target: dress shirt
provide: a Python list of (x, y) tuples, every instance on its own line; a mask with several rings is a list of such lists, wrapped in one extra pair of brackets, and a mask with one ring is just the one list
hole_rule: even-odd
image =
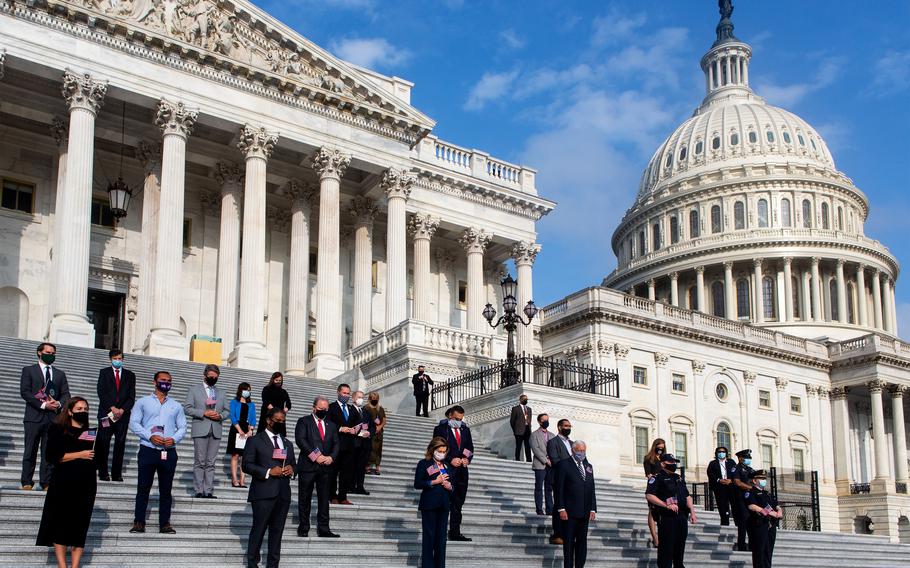
[(167, 438), (173, 438), (176, 446), (185, 436), (187, 427), (186, 418), (182, 405), (168, 396), (162, 404), (154, 393), (137, 400), (132, 412), (129, 425), (130, 429), (140, 440), (140, 445), (155, 449), (167, 449), (162, 446), (156, 446), (149, 441), (152, 435), (151, 429), (155, 426), (163, 426), (164, 432), (157, 435)]
[(566, 437), (559, 435), (560, 440), (563, 442), (567, 449), (569, 454), (572, 455), (572, 444), (570, 440)]
[(719, 467), (721, 474), (721, 479), (727, 480), (727, 474), (726, 459), (723, 460), (718, 460)]
[[(265, 431), (269, 438), (270, 442), (274, 448), (276, 437), (277, 435), (277, 443), (280, 449), (284, 450), (285, 448), (282, 436), (276, 434), (272, 432), (267, 428), (263, 431)], [(270, 475), (270, 468), (266, 470), (265, 479), (269, 479)]]
[[(38, 363), (40, 368), (41, 375), (44, 381), (44, 387), (48, 386), (47, 385), (46, 374), (46, 370), (50, 368), (50, 376), (52, 380), (54, 377), (54, 370), (52, 366), (46, 364), (39, 359)], [(41, 407), (42, 411), (46, 408), (47, 402), (42, 402)]]
[(526, 425), (530, 425), (530, 418), (527, 405), (523, 404), (520, 404), (522, 410), (522, 414), (525, 420)]

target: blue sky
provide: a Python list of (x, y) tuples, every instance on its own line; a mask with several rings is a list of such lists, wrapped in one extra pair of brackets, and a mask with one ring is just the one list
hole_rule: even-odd
[[(541, 195), (559, 202), (557, 209), (537, 225), (543, 248), (535, 269), (535, 298), (541, 306), (583, 287), (596, 284), (616, 266), (609, 242), (613, 229), (634, 198), (642, 171), (655, 148), (699, 103), (705, 92), (699, 59), (712, 43), (718, 18), (715, 0), (520, 1), (255, 0), (257, 4), (313, 41), (345, 59), (416, 83), (411, 102), (438, 122), (434, 133), (446, 140), (539, 169), (538, 186)], [(869, 198), (872, 206), (865, 233), (889, 246), (905, 267), (910, 259), (910, 241), (904, 234), (910, 214), (908, 155), (910, 122), (910, 2), (878, 3), (829, 0), (740, 0), (735, 3), (735, 34), (754, 48), (750, 77), (754, 89), (771, 103), (798, 113), (824, 135), (839, 166)], [(900, 277), (897, 290), (902, 334), (910, 337), (910, 284)]]

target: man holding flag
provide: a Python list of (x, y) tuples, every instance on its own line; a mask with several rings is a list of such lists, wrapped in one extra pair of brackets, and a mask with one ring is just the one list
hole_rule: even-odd
[(441, 423), (435, 427), (433, 434), (434, 438), (438, 437), (446, 440), (447, 448), (446, 462), (450, 464), (449, 479), (453, 487), (451, 498), (451, 507), (448, 540), (467, 542), (473, 540), (461, 534), (462, 514), (462, 508), (466, 498), (469, 481), (468, 467), (473, 458), (474, 447), (470, 429), (464, 422), (465, 409), (459, 405), (455, 405), (445, 413), (449, 418), (445, 423)]
[(295, 430), (295, 440), (300, 452), (297, 470), (299, 487), (298, 506), (299, 523), (297, 533), (301, 537), (307, 537), (310, 526), (310, 515), (313, 490), (315, 485), (317, 498), (317, 533), (318, 537), (336, 538), (340, 535), (331, 532), (329, 525), (329, 484), (331, 472), (339, 453), (339, 440), (335, 425), (327, 420), (329, 401), (326, 397), (318, 396), (314, 400), (311, 414), (298, 419)]
[[(121, 350), (115, 349), (109, 352), (111, 365), (100, 370), (97, 383), (97, 392), (100, 404), (98, 410), (99, 427), (96, 453), (95, 457), (100, 481), (123, 482), (122, 471), (126, 437), (129, 425), (131, 410), (135, 402), (135, 373), (123, 367), (123, 354)], [(110, 472), (108, 474), (108, 455), (112, 436), (115, 440)]]

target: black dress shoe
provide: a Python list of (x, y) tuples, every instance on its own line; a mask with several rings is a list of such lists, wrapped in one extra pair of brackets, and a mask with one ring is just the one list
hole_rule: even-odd
[(303, 530), (299, 528), (297, 530), (297, 536), (303, 538), (309, 537), (308, 536), (308, 530)]
[(145, 531), (145, 524), (143, 523), (138, 522), (134, 522), (130, 530), (128, 531), (131, 533), (144, 533)]
[(99, 475), (99, 480), (102, 481), (108, 482), (112, 480), (111, 479), (109, 476), (103, 476)]
[(206, 494), (202, 497), (209, 499), (216, 499), (218, 498), (211, 493), (207, 493), (209, 494)]
[(333, 533), (330, 531), (321, 531), (317, 533), (317, 536), (321, 538), (338, 538), (341, 536), (338, 534)]
[(467, 537), (462, 534), (459, 534), (455, 535), (450, 535), (448, 540), (453, 541), (467, 542), (471, 542), (472, 540), (471, 538)]
[(121, 477), (113, 477), (111, 478), (113, 482), (124, 482), (124, 479)]
[(159, 528), (159, 532), (162, 534), (176, 534), (176, 530), (174, 529), (170, 523), (169, 523)]
[(352, 491), (352, 493), (360, 495), (370, 495), (370, 492), (365, 490), (366, 489), (360, 489)]
[(194, 497), (197, 498), (205, 498), (205, 495), (202, 493), (196, 493)]

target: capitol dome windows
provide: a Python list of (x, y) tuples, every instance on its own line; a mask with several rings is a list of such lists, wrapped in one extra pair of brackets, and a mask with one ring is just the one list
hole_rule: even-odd
[(655, 223), (652, 228), (652, 237), (653, 242), (652, 246), (652, 250), (655, 251), (659, 250), (661, 246), (661, 228), (659, 223)]
[(715, 136), (712, 140), (712, 148), (713, 150), (717, 150), (719, 149), (721, 144), (721, 140), (719, 136)]
[(695, 311), (699, 310), (698, 301), (698, 291), (696, 286), (690, 286), (687, 291), (687, 303), (688, 309)]
[(802, 134), (798, 133), (797, 136), (798, 141), (800, 145), (801, 146), (805, 147), (805, 140)]
[(742, 230), (746, 228), (745, 223), (745, 204), (741, 201), (737, 201), (734, 205), (734, 230)]
[(783, 139), (786, 144), (790, 144), (792, 141), (791, 137), (788, 131), (785, 130), (782, 135)]
[(712, 234), (720, 233), (722, 229), (721, 209), (719, 205), (714, 205), (711, 209), (711, 230)]
[(690, 238), (698, 238), (700, 235), (700, 224), (699, 213), (697, 209), (690, 210), (689, 219), (689, 230)]
[(827, 203), (822, 203), (821, 209), (822, 223), (822, 228), (826, 230), (830, 229), (830, 225), (829, 206)]
[(750, 290), (749, 281), (744, 278), (739, 278), (736, 282), (737, 317), (740, 319), (750, 319), (751, 315), (750, 306)]
[(804, 199), (802, 202), (802, 218), (803, 228), (812, 228), (812, 208), (810, 200)]
[(671, 244), (678, 244), (680, 236), (678, 220), (676, 216), (670, 216), (670, 236)]
[(781, 201), (781, 226), (787, 228), (791, 227), (792, 223), (791, 216), (791, 204), (789, 198), (783, 198)]
[(813, 150), (816, 151), (817, 151), (817, 147), (814, 139), (810, 137), (810, 142)]
[(765, 199), (760, 199), (757, 204), (758, 216), (758, 226), (764, 228), (769, 227), (768, 201)]
[(775, 291), (776, 293), (775, 281), (770, 277), (764, 277), (762, 281), (762, 286), (763, 314), (765, 319), (772, 319), (776, 318), (776, 304), (777, 306)]
[(774, 143), (775, 141), (775, 135), (773, 131), (769, 130), (766, 133), (766, 137), (768, 142), (770, 143)]
[(837, 229), (843, 231), (844, 229), (844, 220), (843, 207), (838, 205), (837, 216)]
[(753, 144), (757, 143), (758, 138), (756, 132), (750, 130), (748, 134), (748, 139), (749, 143)]
[(715, 281), (711, 287), (713, 315), (717, 317), (725, 317), (725, 294), (723, 281)]
[(730, 137), (730, 142), (731, 146), (737, 146), (739, 143), (739, 134), (735, 132), (733, 132)]
[(699, 140), (696, 143), (695, 150), (695, 154), (700, 156), (703, 152), (704, 148), (703, 141)]
[(638, 256), (645, 256), (646, 254), (645, 231), (643, 230), (639, 232), (638, 239)]
[(687, 147), (683, 146), (680, 150), (679, 155), (679, 161), (681, 162), (685, 160), (687, 156)]
[(666, 168), (670, 168), (672, 166), (673, 162), (673, 157), (672, 153), (668, 153), (666, 159), (665, 166)]

